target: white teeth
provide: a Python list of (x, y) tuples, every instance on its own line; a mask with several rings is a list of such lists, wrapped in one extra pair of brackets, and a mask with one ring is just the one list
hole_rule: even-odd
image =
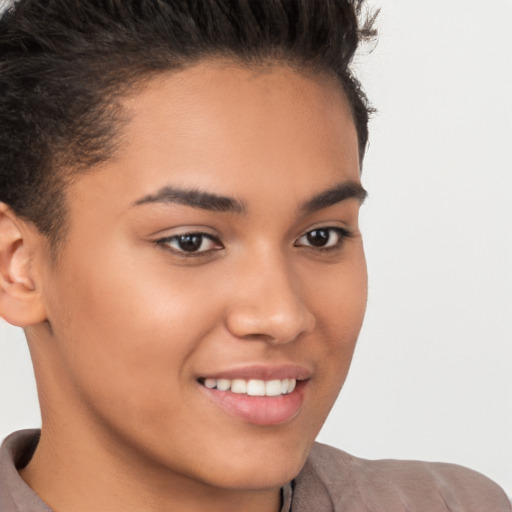
[[(216, 381), (216, 385), (217, 389), (224, 391), (226, 391), (230, 389), (231, 385), (231, 381), (227, 379), (219, 379)], [(214, 380), (216, 379), (211, 379)]]
[(281, 381), (279, 380), (273, 380), (271, 381), (267, 381), (265, 384), (265, 395), (268, 396), (277, 396), (281, 394), (282, 387), (281, 385)]
[(292, 393), (296, 386), (296, 379), (276, 379), (267, 381), (256, 379), (244, 380), (246, 379), (218, 379), (208, 378), (203, 381), (204, 386), (210, 389), (217, 389), (221, 391), (229, 391), (239, 394), (246, 394), (250, 396), (277, 396)]
[(207, 378), (206, 380), (205, 378), (204, 384), (207, 388), (212, 389), (216, 387), (217, 385), (217, 380), (215, 379)]
[(231, 392), (236, 393), (243, 393), (243, 394), (247, 393), (247, 381), (246, 381), (242, 379), (234, 379), (231, 383)]
[(265, 396), (265, 382), (261, 380), (249, 380), (247, 383), (247, 394), (251, 396)]

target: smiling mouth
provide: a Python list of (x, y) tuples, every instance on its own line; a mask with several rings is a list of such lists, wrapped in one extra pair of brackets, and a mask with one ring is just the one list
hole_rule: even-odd
[[(305, 397), (306, 389), (311, 377), (307, 370), (294, 368), (290, 372), (286, 369), (263, 370), (260, 368), (237, 371), (235, 373), (255, 373), (260, 375), (245, 375), (246, 379), (239, 375), (220, 375), (216, 378), (212, 376), (199, 378), (198, 382), (208, 398), (231, 416), (237, 417), (245, 422), (261, 426), (274, 426), (289, 422), (298, 415)], [(294, 377), (285, 377), (287, 373), (295, 374)]]
[(259, 379), (223, 379), (205, 378), (198, 381), (208, 389), (212, 389), (250, 396), (261, 396), (274, 397), (288, 394), (293, 392), (297, 384), (297, 379), (292, 378), (286, 379), (261, 380)]

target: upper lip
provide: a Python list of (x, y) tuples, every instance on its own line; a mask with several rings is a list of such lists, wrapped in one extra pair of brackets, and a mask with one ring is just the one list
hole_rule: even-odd
[(259, 380), (273, 380), (288, 379), (305, 380), (311, 378), (312, 372), (303, 366), (294, 364), (272, 365), (268, 365), (252, 364), (254, 365), (243, 366), (210, 373), (201, 375), (201, 378), (224, 379), (232, 380), (237, 379), (241, 379), (248, 380), (252, 379)]

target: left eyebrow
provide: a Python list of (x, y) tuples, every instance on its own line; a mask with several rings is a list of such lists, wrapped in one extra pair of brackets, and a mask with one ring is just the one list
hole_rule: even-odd
[(148, 195), (136, 201), (134, 206), (151, 203), (176, 203), (195, 208), (219, 212), (229, 212), (241, 214), (245, 212), (245, 205), (241, 202), (233, 198), (205, 192), (195, 189), (183, 189), (169, 186), (165, 186), (155, 193)]
[(360, 183), (353, 181), (348, 181), (339, 184), (329, 189), (322, 192), (303, 203), (300, 207), (300, 211), (304, 214), (310, 214), (338, 203), (351, 198), (355, 198), (362, 204), (367, 197), (367, 193)]

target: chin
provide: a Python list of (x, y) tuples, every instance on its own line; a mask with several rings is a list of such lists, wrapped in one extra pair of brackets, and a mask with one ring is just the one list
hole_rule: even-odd
[(312, 442), (306, 444), (304, 441), (282, 440), (277, 443), (259, 438), (258, 442), (252, 443), (248, 446), (236, 446), (243, 443), (234, 443), (220, 453), (217, 449), (211, 454), (209, 468), (202, 467), (205, 483), (219, 488), (245, 490), (258, 490), (278, 488), (291, 481), (301, 470), (307, 458)]
[(230, 471), (225, 475), (218, 475), (213, 479), (209, 477), (207, 483), (213, 487), (234, 490), (250, 490), (254, 491), (274, 489), (279, 488), (286, 484), (295, 478), (302, 468), (305, 461), (301, 459), (300, 461), (283, 461), (279, 464), (269, 463), (262, 466), (258, 465), (250, 464), (243, 468), (237, 468)]

